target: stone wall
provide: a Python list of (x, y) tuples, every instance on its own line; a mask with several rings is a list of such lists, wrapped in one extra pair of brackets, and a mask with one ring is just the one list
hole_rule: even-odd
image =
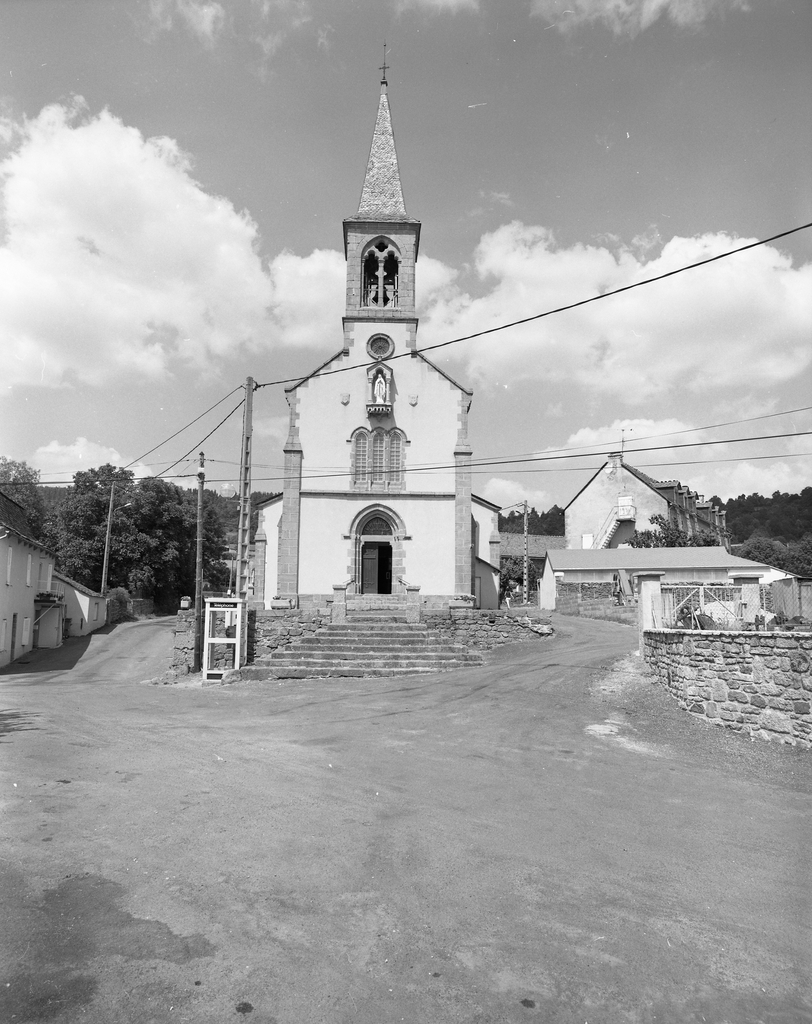
[(174, 635), (173, 656), (172, 660), (171, 671), (179, 675), (189, 674), (192, 670), (194, 659), (194, 634), (195, 628), (194, 615), (194, 609), (178, 611), (173, 631)]
[(709, 722), (764, 739), (812, 748), (812, 633), (657, 630), (646, 630), (644, 634), (645, 659), (654, 675), (685, 709)]
[(555, 610), (562, 615), (612, 621), (630, 625), (636, 625), (638, 618), (637, 604), (618, 605), (616, 599), (608, 598), (579, 601), (557, 601)]
[(258, 610), (249, 612), (248, 621), (248, 645), (247, 662), (251, 664), (308, 633), (314, 633), (331, 621), (329, 612), (297, 610)]
[(532, 619), (525, 614), (515, 614), (502, 610), (453, 609), (445, 612), (424, 611), (423, 620), (430, 630), (434, 631), (443, 641), (460, 644), (480, 650), (490, 650), (499, 645), (528, 640), (536, 640), (552, 635), (553, 631), (548, 620), (536, 616)]

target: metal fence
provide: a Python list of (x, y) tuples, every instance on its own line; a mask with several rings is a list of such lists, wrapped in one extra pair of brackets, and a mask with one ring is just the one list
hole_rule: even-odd
[(776, 614), (785, 621), (800, 617), (807, 620), (812, 620), (812, 580), (792, 578), (776, 581), (771, 585), (773, 609)]
[(662, 585), (662, 627), (667, 628), (712, 629), (736, 629), (744, 620), (741, 586), (725, 585)]

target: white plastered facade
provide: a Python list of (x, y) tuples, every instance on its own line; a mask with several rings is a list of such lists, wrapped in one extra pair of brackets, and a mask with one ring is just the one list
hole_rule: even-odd
[[(294, 606), (322, 605), (339, 585), (347, 584), (347, 593), (399, 594), (416, 585), (424, 605), (441, 606), (459, 598), (474, 598), (481, 607), (498, 607), (498, 507), (471, 494), (471, 451), (466, 432), (472, 394), (416, 351), (418, 326), (414, 298), (414, 267), (419, 248), (420, 223), (408, 218), (403, 207), (386, 95), (384, 90), (359, 214), (343, 222), (347, 263), (347, 294), (342, 350), (311, 375), (287, 390), (291, 421), (285, 447), (284, 493), (259, 506), (257, 598), (270, 608), (278, 601)], [(385, 305), (369, 299), (370, 291), (384, 295), (384, 253), (396, 269)], [(378, 280), (367, 268), (382, 253)]]

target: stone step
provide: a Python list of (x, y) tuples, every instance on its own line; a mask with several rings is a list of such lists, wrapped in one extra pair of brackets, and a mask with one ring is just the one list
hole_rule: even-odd
[(449, 671), (460, 666), (392, 668), (346, 667), (325, 666), (321, 669), (315, 666), (301, 667), (268, 665), (263, 671), (262, 675), (250, 676), (257, 679), (303, 679), (326, 678), (388, 678), (415, 675), (426, 675)]
[(448, 645), (436, 640), (425, 637), (402, 638), (390, 637), (371, 638), (360, 636), (356, 637), (346, 636), (341, 637), (329, 636), (303, 638), (291, 646), (314, 649), (325, 649), (372, 650), (377, 649), (386, 650), (399, 649), (410, 650), (415, 648), (435, 650), (449, 646), (458, 647), (462, 645)]
[(382, 655), (371, 652), (341, 652), (293, 651), (284, 648), (284, 653), (277, 652), (265, 659), (259, 659), (256, 664), (272, 665), (281, 664), (322, 664), (326, 663), (339, 664), (352, 664), (374, 666), (380, 664), (389, 666), (396, 665), (417, 664), (424, 665), (453, 663), (458, 664), (481, 664), (482, 660), (478, 655), (461, 652), (452, 652), (434, 653), (429, 656), (422, 654), (405, 654), (401, 653)]

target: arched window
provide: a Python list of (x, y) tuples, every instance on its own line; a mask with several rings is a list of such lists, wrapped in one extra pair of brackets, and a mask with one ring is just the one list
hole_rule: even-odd
[(392, 534), (392, 529), (390, 523), (381, 516), (372, 516), (364, 525), (360, 534), (367, 536), (371, 535), (384, 536)]
[(360, 430), (355, 434), (354, 444), (353, 483), (367, 483), (369, 470), (368, 461), (368, 452), (369, 440), (368, 433), (364, 430)]
[(372, 483), (381, 483), (385, 481), (386, 458), (386, 436), (383, 430), (376, 430), (372, 436)]
[(369, 249), (363, 259), (362, 302), (364, 306), (381, 307), (396, 307), (398, 303), (399, 273), (399, 257), (391, 241), (380, 239)]
[(395, 429), (389, 431), (379, 428), (371, 432), (360, 427), (352, 436), (351, 478), (353, 487), (382, 489), (391, 487), (401, 488), (404, 481), (404, 470), (406, 438), (402, 431)]
[(389, 479), (391, 484), (401, 484), (403, 481), (403, 438), (399, 431), (394, 430), (390, 433), (389, 442)]

